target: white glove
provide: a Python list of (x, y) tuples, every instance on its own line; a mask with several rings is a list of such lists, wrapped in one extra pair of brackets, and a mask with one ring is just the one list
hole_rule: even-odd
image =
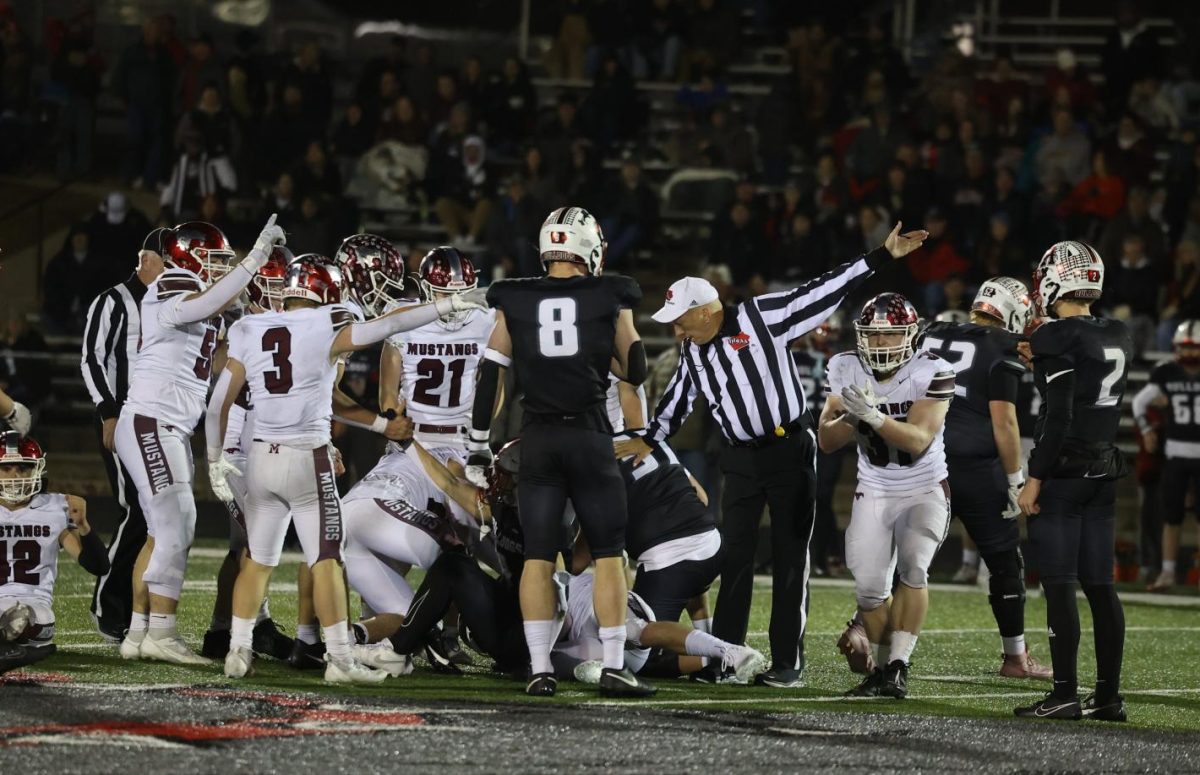
[(876, 398), (870, 388), (863, 389), (855, 385), (850, 385), (842, 389), (841, 395), (846, 413), (877, 430), (883, 425), (886, 418), (876, 407)]
[(469, 291), (440, 298), (434, 303), (440, 316), (445, 316), (453, 313), (476, 309), (483, 310), (489, 309), (486, 300), (487, 289), (477, 288)]
[(19, 402), (13, 401), (13, 409), (4, 419), (10, 427), (23, 437), (28, 434), (32, 423), (32, 419), (30, 411), (26, 406)]
[(286, 235), (282, 228), (276, 224), (277, 214), (272, 213), (257, 239), (254, 246), (241, 263), (253, 276), (265, 264), (275, 245), (286, 245)]
[(488, 442), (488, 432), (471, 428), (468, 432), (468, 437), (466, 446), (468, 451), (468, 460), (465, 469), (466, 479), (479, 488), (487, 488), (488, 484), (486, 473), (487, 467), (492, 463), (492, 454)]
[(227, 479), (230, 474), (242, 476), (242, 471), (230, 461), (225, 455), (221, 454), (216, 460), (209, 462), (209, 472), (210, 486), (213, 493), (220, 501), (227, 503), (235, 500)]
[(1007, 475), (1008, 479), (1007, 504), (1001, 516), (1005, 519), (1016, 519), (1021, 513), (1021, 509), (1018, 504), (1018, 498), (1022, 489), (1025, 484), (1025, 479), (1023, 471), (1019, 470), (1015, 472)]

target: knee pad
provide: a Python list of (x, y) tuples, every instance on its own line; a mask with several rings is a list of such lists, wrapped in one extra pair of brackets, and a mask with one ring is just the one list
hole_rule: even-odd
[(865, 579), (861, 582), (856, 578), (855, 593), (858, 610), (870, 611), (878, 608), (886, 603), (891, 593), (889, 579), (880, 578)]
[(989, 597), (993, 598), (1006, 599), (1016, 596), (1023, 602), (1026, 596), (1024, 577), (1024, 569), (1023, 558), (1019, 550), (1015, 548), (1006, 552), (986, 553), (982, 555), (990, 574), (989, 583)]
[(648, 622), (628, 611), (625, 624), (627, 633), (626, 638), (627, 646), (641, 647), (641, 636)]
[(153, 496), (159, 517), (156, 521), (155, 544), (144, 575), (144, 581), (152, 594), (179, 600), (186, 571), (188, 553), (194, 537), (196, 510), (194, 499), (189, 485), (173, 484)]
[(928, 583), (928, 570), (917, 565), (909, 567), (900, 567), (898, 573), (899, 582), (905, 586), (915, 589), (922, 589), (927, 587)]

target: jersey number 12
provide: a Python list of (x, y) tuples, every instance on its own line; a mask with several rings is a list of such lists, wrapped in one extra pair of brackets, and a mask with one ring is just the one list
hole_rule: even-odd
[(569, 357), (577, 354), (579, 350), (579, 339), (577, 325), (577, 305), (574, 299), (568, 297), (544, 299), (539, 303), (537, 312), (539, 351), (544, 357)]

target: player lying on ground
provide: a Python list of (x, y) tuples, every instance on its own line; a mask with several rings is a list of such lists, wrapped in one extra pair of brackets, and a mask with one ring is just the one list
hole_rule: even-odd
[(0, 432), (0, 672), (33, 663), (54, 653), (55, 618), (52, 607), (60, 547), (92, 575), (99, 576), (108, 571), (109, 560), (102, 540), (91, 529), (86, 518), (86, 501), (76, 496), (41, 492), (47, 460), (39, 444), (32, 438), (20, 436), (16, 431)]

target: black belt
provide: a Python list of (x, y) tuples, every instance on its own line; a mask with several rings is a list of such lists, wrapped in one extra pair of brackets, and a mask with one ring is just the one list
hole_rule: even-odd
[(806, 427), (802, 421), (796, 421), (783, 426), (777, 427), (773, 433), (750, 440), (725, 440), (729, 446), (737, 448), (760, 448), (784, 440), (804, 431)]
[(435, 434), (459, 434), (461, 430), (461, 426), (428, 425), (426, 424), (417, 424), (415, 427), (416, 432)]

